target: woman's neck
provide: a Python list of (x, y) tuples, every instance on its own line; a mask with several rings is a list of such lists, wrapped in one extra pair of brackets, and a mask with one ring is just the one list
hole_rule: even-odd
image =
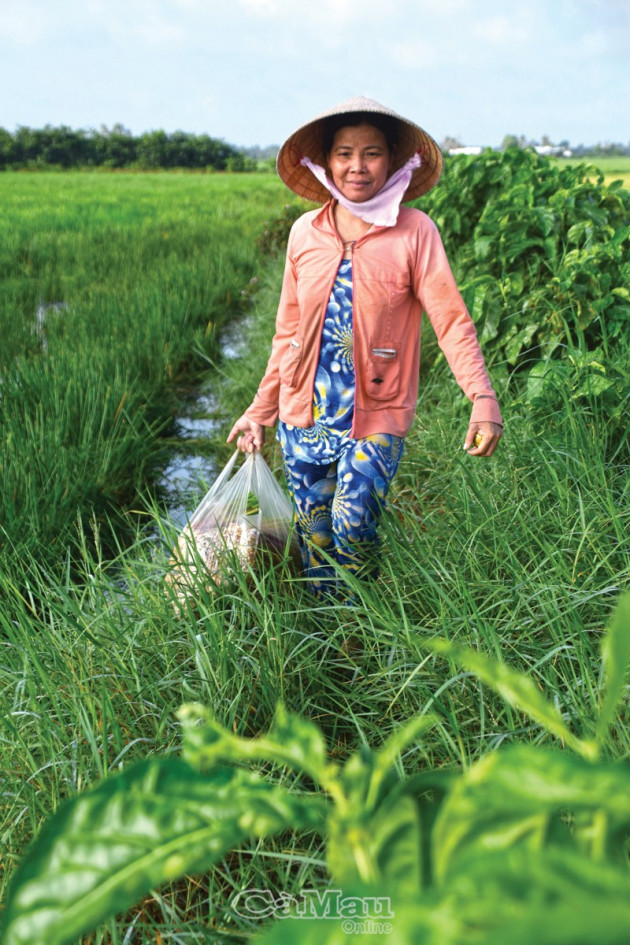
[(335, 203), (333, 211), (335, 226), (341, 239), (344, 244), (355, 241), (371, 229), (371, 224), (364, 221), (355, 216), (349, 211), (338, 203)]

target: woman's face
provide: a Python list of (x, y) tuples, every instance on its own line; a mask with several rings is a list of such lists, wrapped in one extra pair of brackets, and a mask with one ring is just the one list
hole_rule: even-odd
[(347, 126), (340, 129), (335, 135), (328, 159), (328, 167), (334, 183), (339, 191), (347, 198), (356, 202), (364, 202), (377, 194), (385, 183), (391, 172), (392, 157), (385, 136), (380, 130), (369, 124), (363, 124), (356, 126)]

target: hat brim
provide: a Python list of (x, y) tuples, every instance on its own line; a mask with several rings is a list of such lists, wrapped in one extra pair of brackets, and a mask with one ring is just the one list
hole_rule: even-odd
[(435, 141), (424, 129), (374, 100), (360, 97), (344, 102), (317, 116), (294, 131), (280, 147), (276, 162), (277, 172), (287, 187), (299, 196), (317, 203), (323, 203), (330, 199), (330, 193), (315, 177), (308, 168), (300, 164), (302, 157), (308, 157), (314, 163), (326, 167), (327, 157), (324, 146), (326, 122), (330, 117), (361, 112), (387, 115), (397, 123), (397, 139), (392, 169), (392, 173), (404, 165), (413, 154), (420, 153), (421, 165), (414, 172), (401, 201), (406, 202), (413, 200), (429, 191), (438, 181), (442, 171), (443, 161), (441, 150)]

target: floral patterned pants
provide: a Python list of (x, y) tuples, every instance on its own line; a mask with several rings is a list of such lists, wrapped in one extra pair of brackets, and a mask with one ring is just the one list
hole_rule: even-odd
[(374, 576), (378, 572), (376, 554), (378, 547), (377, 525), (385, 504), (384, 500), (402, 455), (405, 439), (385, 434), (376, 434), (357, 440), (348, 440), (335, 461), (322, 464), (311, 464), (293, 456), (283, 456), (284, 470), (295, 511), (296, 526), (305, 573), (312, 591), (319, 598), (334, 597), (343, 592), (339, 585), (338, 570), (331, 561), (352, 573), (364, 576)]

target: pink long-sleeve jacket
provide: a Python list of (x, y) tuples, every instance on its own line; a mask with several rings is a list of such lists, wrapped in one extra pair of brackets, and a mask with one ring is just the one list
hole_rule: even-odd
[[(456, 285), (438, 230), (429, 217), (417, 209), (402, 207), (395, 227), (373, 227), (355, 242), (352, 249), (354, 364), (356, 383), (354, 419), (350, 436), (357, 438), (380, 432), (406, 436), (414, 416), (418, 396), (421, 316), (425, 310), (436, 333), (437, 340), (460, 387), (473, 403), (472, 421), (503, 422), (472, 321)], [(319, 355), (321, 334), (328, 302), (344, 249), (334, 224), (332, 200), (319, 209), (307, 212), (294, 223), (289, 237), (284, 275), (270, 359), (254, 400), (245, 413), (250, 420), (270, 427), (278, 419), (299, 427), (313, 426), (313, 390)]]

